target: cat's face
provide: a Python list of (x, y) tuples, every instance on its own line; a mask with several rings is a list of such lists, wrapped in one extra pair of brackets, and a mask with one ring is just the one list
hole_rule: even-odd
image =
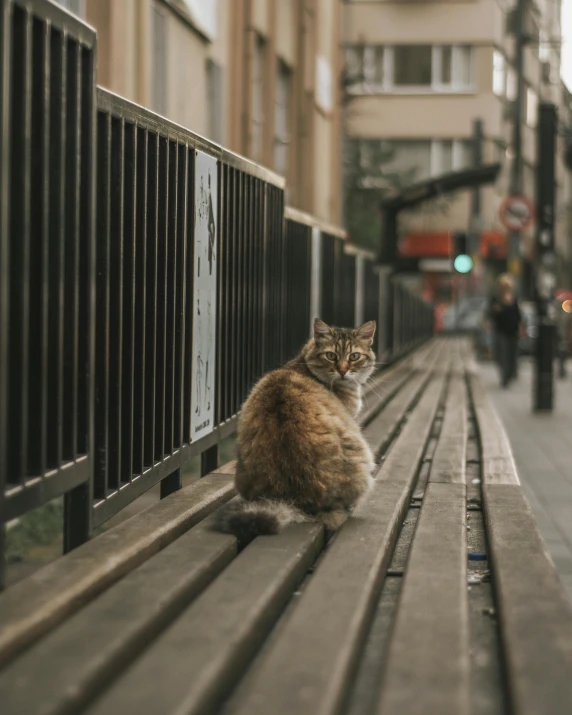
[(314, 323), (314, 338), (306, 358), (307, 365), (320, 380), (327, 384), (331, 384), (344, 380), (364, 385), (375, 369), (375, 355), (371, 347), (376, 327), (375, 321), (370, 321), (355, 329), (332, 328), (318, 318)]

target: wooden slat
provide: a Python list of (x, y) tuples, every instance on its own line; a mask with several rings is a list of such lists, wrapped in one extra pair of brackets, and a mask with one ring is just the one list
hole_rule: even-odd
[(444, 384), (444, 377), (437, 377), (431, 382), (394, 445), (378, 474), (373, 490), (344, 526), (327, 552), (292, 613), (230, 705), (228, 712), (234, 715), (291, 715), (332, 715), (339, 712), (349, 687), (351, 680), (399, 530), (408, 506), (417, 466), (421, 460)]
[(441, 346), (435, 342), (428, 358), (423, 367), (416, 370), (413, 375), (379, 415), (374, 418), (363, 431), (364, 437), (376, 454), (383, 452), (389, 443), (399, 425), (427, 382), (429, 372), (434, 369), (440, 355)]
[(367, 424), (389, 401), (406, 383), (415, 371), (425, 369), (430, 356), (435, 354), (438, 345), (437, 341), (432, 341), (422, 346), (418, 351), (406, 357), (388, 370), (380, 373), (369, 382), (364, 393), (364, 408), (359, 417), (360, 424)]
[(483, 483), (488, 484), (520, 484), (511, 448), (506, 433), (490, 397), (479, 376), (475, 374), (469, 377), (471, 392), (480, 438), (482, 457), (482, 465)]
[(151, 715), (175, 713), (190, 715), (212, 713), (247, 666), (250, 659), (275, 622), (292, 593), (314, 560), (323, 543), (323, 527), (313, 524), (294, 524), (276, 536), (256, 538), (234, 561), (173, 624), (115, 685), (89, 711), (90, 715), (109, 715), (114, 712), (123, 715)]
[(216, 468), (212, 473), (215, 474), (231, 475), (234, 476), (236, 471), (236, 459), (229, 462)]
[(0, 674), (0, 699), (3, 715), (54, 715), (58, 713), (76, 711), (101, 690), (105, 684), (142, 650), (236, 555), (236, 539), (232, 536), (211, 531), (208, 518), (121, 580), (29, 650)]
[[(465, 470), (467, 435), (467, 392), (465, 383), (462, 377), (454, 375), (451, 379), (449, 384), (442, 429), (433, 459), (429, 478), (430, 482), (465, 483)], [(455, 369), (455, 362), (452, 367)]]
[(516, 715), (561, 715), (572, 712), (572, 609), (529, 507), (519, 485), (511, 484), (485, 483), (483, 490), (483, 502), (488, 539), (506, 670), (512, 703), (510, 712)]
[(369, 384), (363, 398), (364, 407), (359, 416), (359, 420), (360, 424), (367, 424), (383, 407), (403, 386), (411, 376), (412, 370), (409, 364), (402, 364), (391, 370), (383, 373), (375, 378), (375, 380)]
[(202, 479), (156, 504), (43, 568), (28, 578), (16, 584), (0, 595), (0, 666), (22, 649), (76, 611), (96, 595), (171, 542), (203, 518), (217, 506), (231, 498), (235, 493), (231, 478), (216, 474)]
[(469, 634), (467, 586), (467, 555), (465, 513), (466, 486), (459, 483), (432, 483), (427, 487), (409, 558), (382, 686), (382, 693), (377, 712), (384, 715), (462, 715), (469, 714), (470, 691)]

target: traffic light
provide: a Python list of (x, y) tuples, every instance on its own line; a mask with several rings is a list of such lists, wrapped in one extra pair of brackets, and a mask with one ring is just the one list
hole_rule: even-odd
[(470, 272), (473, 268), (473, 261), (471, 257), (468, 253), (468, 238), (466, 233), (463, 232), (453, 233), (453, 268), (459, 273), (465, 274)]

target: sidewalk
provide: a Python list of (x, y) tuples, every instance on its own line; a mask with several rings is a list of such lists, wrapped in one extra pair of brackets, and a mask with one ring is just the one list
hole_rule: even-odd
[(547, 415), (535, 415), (531, 413), (532, 395), (532, 363), (522, 358), (519, 368), (520, 378), (506, 390), (500, 389), (496, 367), (489, 363), (480, 364), (481, 373), (510, 439), (523, 488), (569, 597), (572, 602), (572, 378), (555, 379), (556, 399), (554, 413)]

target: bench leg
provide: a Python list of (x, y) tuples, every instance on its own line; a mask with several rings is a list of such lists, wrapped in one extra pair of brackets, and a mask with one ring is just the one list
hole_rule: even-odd
[(160, 498), (162, 499), (179, 490), (182, 486), (182, 481), (180, 469), (178, 469), (160, 481)]
[(5, 588), (6, 580), (6, 562), (5, 558), (6, 546), (5, 542), (6, 538), (5, 534), (6, 532), (6, 528), (4, 524), (0, 524), (0, 592)]
[(201, 477), (202, 477), (214, 470), (218, 467), (218, 444), (216, 444), (201, 453)]
[(91, 535), (91, 490), (90, 486), (87, 482), (76, 487), (64, 495), (64, 541), (63, 548), (66, 553), (88, 541)]

